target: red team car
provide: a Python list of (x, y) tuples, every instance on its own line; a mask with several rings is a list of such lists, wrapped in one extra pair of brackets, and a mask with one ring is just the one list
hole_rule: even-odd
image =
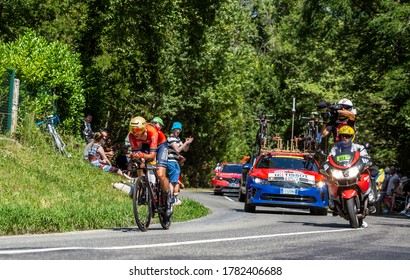
[(224, 193), (233, 193), (237, 194), (239, 189), (242, 172), (242, 163), (223, 163), (214, 171), (215, 175), (211, 182), (215, 195), (221, 195)]

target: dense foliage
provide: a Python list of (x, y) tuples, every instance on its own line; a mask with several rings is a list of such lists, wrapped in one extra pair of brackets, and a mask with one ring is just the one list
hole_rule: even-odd
[[(157, 115), (163, 117), (168, 131), (173, 121), (180, 121), (184, 124), (183, 136), (194, 136), (193, 142), (184, 171), (192, 184), (206, 184), (209, 179), (209, 172), (219, 160), (239, 161), (243, 155), (252, 153), (257, 126), (255, 115), (262, 108), (275, 115), (270, 132), (289, 140), (292, 126), (292, 98), (296, 97), (295, 135), (301, 134), (304, 123), (298, 118), (316, 110), (317, 103), (322, 100), (335, 102), (344, 97), (351, 98), (358, 111), (358, 140), (373, 143), (372, 153), (378, 165), (397, 164), (410, 170), (410, 152), (406, 150), (410, 137), (410, 49), (410, 5), (408, 0), (391, 1), (379, 0), (352, 1), (340, 0), (261, 0), (257, 1), (211, 0), (198, 1), (190, 0), (161, 1), (91, 0), (82, 1), (18, 0), (0, 2), (0, 44), (8, 46), (25, 60), (25, 52), (18, 48), (31, 48), (16, 42), (37, 38), (48, 54), (38, 58), (36, 73), (24, 72), (24, 64), (15, 64), (32, 91), (39, 92), (41, 87), (56, 90), (60, 114), (74, 134), (83, 112), (94, 114), (94, 127), (108, 127), (116, 140), (123, 141), (130, 117), (140, 115), (150, 119)], [(64, 68), (67, 72), (62, 75), (41, 66), (45, 59), (57, 69)], [(0, 69), (10, 66), (1, 56)], [(63, 56), (69, 60), (67, 69)], [(37, 77), (45, 77), (39, 84)]]

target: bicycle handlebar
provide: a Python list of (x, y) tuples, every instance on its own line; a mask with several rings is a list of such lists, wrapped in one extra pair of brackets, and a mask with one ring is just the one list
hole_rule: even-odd
[[(52, 115), (47, 116), (47, 119), (43, 121), (37, 122), (36, 125), (39, 126), (43, 125), (45, 123), (52, 123), (56, 125), (60, 124), (61, 122), (59, 116), (56, 114)], [(56, 123), (54, 122), (56, 119)]]
[[(135, 168), (135, 170), (156, 170), (156, 166), (154, 165), (150, 165), (149, 163), (156, 160), (152, 159), (149, 159), (144, 162), (140, 159), (132, 159), (133, 162), (138, 164), (138, 167)], [(139, 164), (142, 164), (140, 163), (146, 164), (145, 167), (140, 167)]]

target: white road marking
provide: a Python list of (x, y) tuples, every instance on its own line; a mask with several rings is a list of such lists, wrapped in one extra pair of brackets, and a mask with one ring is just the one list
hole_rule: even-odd
[(273, 234), (267, 235), (249, 236), (230, 238), (215, 239), (203, 240), (197, 240), (180, 242), (166, 243), (153, 244), (139, 245), (126, 246), (104, 247), (66, 247), (46, 248), (36, 249), (14, 250), (0, 250), (0, 255), (24, 254), (63, 251), (86, 250), (117, 250), (138, 249), (175, 246), (188, 245), (199, 244), (212, 243), (232, 241), (242, 240), (246, 240), (277, 237), (302, 235), (315, 234), (328, 233), (348, 231), (357, 230), (361, 229), (357, 229), (350, 228), (346, 229), (328, 230), (322, 231), (298, 232), (288, 233)]
[(230, 201), (235, 201), (233, 200), (229, 197), (225, 196), (223, 197)]

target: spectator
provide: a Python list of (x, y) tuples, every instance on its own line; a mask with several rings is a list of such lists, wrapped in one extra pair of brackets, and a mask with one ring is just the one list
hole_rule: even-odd
[(410, 216), (409, 210), (410, 208), (410, 184), (409, 179), (405, 176), (403, 176), (401, 181), (402, 185), (402, 196), (406, 197), (405, 200), (406, 205), (405, 206), (404, 210), (399, 213), (404, 214), (405, 214), (408, 216)]
[[(93, 145), (93, 141), (91, 141), (91, 142), (87, 144), (83, 151), (83, 159), (88, 162), (89, 160), (88, 155), (92, 145)], [(108, 134), (106, 130), (103, 130), (100, 132), (103, 138), (103, 142), (104, 140), (105, 142), (108, 137)], [(103, 144), (104, 146), (104, 143)]]
[(390, 206), (390, 204), (386, 206), (384, 202), (387, 196), (387, 188), (390, 178), (391, 174), (390, 176), (391, 171), (389, 166), (384, 169), (384, 176), (378, 195), (377, 203), (379, 211), (383, 209), (382, 208), (384, 205), (386, 210), (387, 213)]
[(391, 198), (392, 202), (391, 211), (401, 211), (404, 206), (406, 198), (406, 195), (404, 191), (404, 187), (403, 182), (406, 181), (407, 183), (407, 178), (405, 175), (403, 178), (401, 170), (397, 172), (399, 179), (395, 179), (395, 186), (392, 191), (392, 196)]
[(380, 193), (384, 179), (385, 175), (385, 171), (382, 167), (380, 170), (379, 168), (379, 172), (376, 176), (375, 179), (376, 185), (376, 189), (377, 193)]
[(94, 134), (94, 138), (91, 147), (88, 151), (88, 158), (91, 165), (99, 168), (106, 172), (115, 173), (120, 175), (126, 178), (127, 179), (132, 180), (132, 178), (125, 174), (119, 169), (112, 166), (111, 163), (105, 154), (104, 150), (102, 146), (104, 140), (103, 139), (103, 134), (100, 132), (98, 132)]
[(93, 141), (93, 137), (94, 133), (91, 126), (92, 116), (91, 114), (86, 114), (85, 118), (82, 120), (82, 124), (81, 128), (82, 136), (86, 143), (89, 143)]
[(128, 146), (124, 145), (123, 145), (119, 153), (115, 158), (116, 166), (122, 170), (126, 170), (130, 161), (129, 157), (128, 156)]
[(173, 199), (174, 205), (180, 205), (181, 202), (178, 197), (180, 190), (179, 180), (181, 171), (179, 161), (185, 162), (184, 157), (180, 158), (180, 151), (188, 151), (190, 143), (192, 143), (193, 139), (192, 137), (187, 138), (183, 144), (179, 137), (179, 136), (182, 131), (182, 124), (179, 122), (174, 122), (172, 127), (170, 136), (167, 138), (169, 150), (168, 153), (168, 160), (167, 173), (171, 185), (173, 190)]
[(157, 127), (158, 130), (162, 130), (162, 129), (164, 126), (163, 120), (159, 117), (154, 117), (151, 123), (156, 127)]
[(393, 190), (399, 186), (400, 180), (399, 173), (398, 175), (397, 169), (395, 166), (391, 166), (390, 169), (390, 178), (387, 184), (385, 195), (382, 202), (384, 204), (385, 208), (382, 213), (388, 213), (388, 212), (393, 210), (394, 202), (392, 197), (393, 193)]
[[(104, 139), (103, 146), (103, 148), (108, 159), (112, 162), (114, 157), (115, 152), (115, 148), (113, 143), (112, 142), (111, 138), (108, 137), (108, 132), (107, 135)], [(104, 129), (103, 131), (105, 131)]]

